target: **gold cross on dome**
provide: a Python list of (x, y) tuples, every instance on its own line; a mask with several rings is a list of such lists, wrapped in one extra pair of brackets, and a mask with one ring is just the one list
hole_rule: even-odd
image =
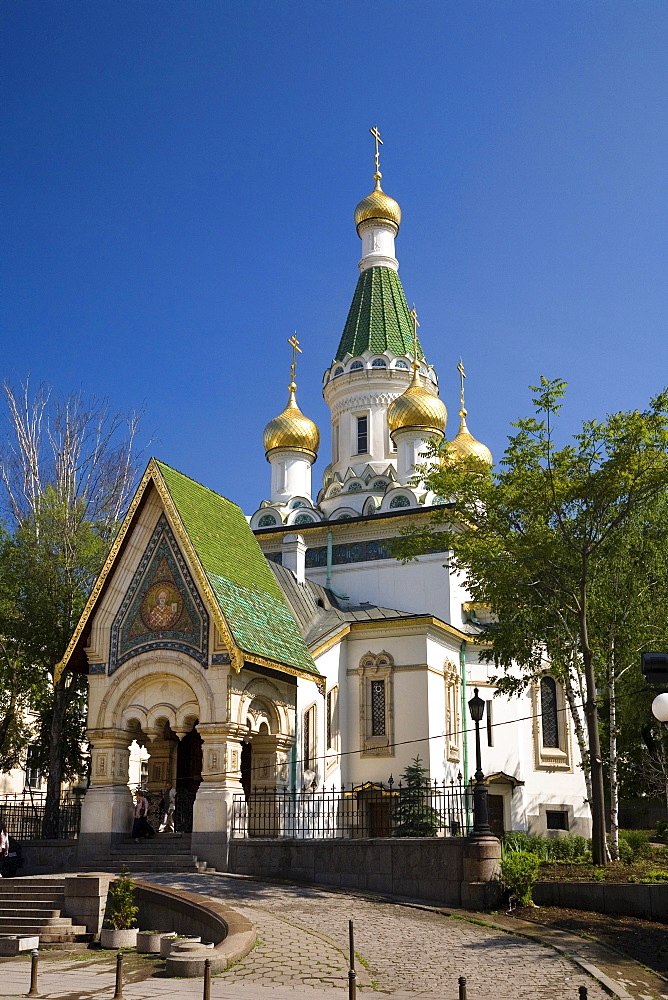
[(299, 345), (296, 335), (296, 331), (294, 331), (293, 336), (286, 341), (290, 344), (293, 350), (292, 353), (291, 376), (291, 380), (294, 384), (296, 375), (296, 367), (297, 353), (303, 353)]
[(375, 159), (376, 173), (380, 174), (380, 166), (379, 159), (380, 155), (379, 150), (379, 145), (384, 145), (377, 125), (369, 129), (369, 131), (375, 139)]
[(417, 369), (418, 366), (418, 342), (417, 329), (420, 325), (418, 321), (418, 316), (414, 303), (413, 307), (409, 314), (413, 322), (413, 338), (414, 360), (414, 364)]
[(463, 410), (465, 406), (464, 399), (464, 382), (466, 375), (462, 359), (460, 358), (457, 368), (460, 375), (460, 401), (461, 407)]

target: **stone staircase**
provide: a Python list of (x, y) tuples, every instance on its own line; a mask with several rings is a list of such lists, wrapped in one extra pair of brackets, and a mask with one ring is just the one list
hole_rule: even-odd
[(61, 915), (65, 900), (64, 893), (64, 882), (55, 878), (26, 877), (0, 880), (0, 934), (39, 935), (41, 946), (90, 941), (92, 936), (83, 925), (74, 925), (71, 919)]
[(157, 834), (153, 838), (142, 839), (138, 844), (131, 839), (118, 843), (104, 858), (96, 859), (95, 866), (101, 870), (117, 873), (126, 867), (131, 873), (148, 872), (186, 872), (196, 870), (191, 850), (191, 838), (189, 834)]

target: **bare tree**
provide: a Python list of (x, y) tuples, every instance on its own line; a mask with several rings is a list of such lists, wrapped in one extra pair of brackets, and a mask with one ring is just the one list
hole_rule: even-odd
[(9, 575), (15, 578), (14, 638), (24, 652), (26, 666), (40, 671), (41, 683), (37, 686), (35, 709), (48, 724), (48, 747), (43, 748), (48, 769), (47, 792), (43, 836), (57, 836), (61, 781), (68, 762), (63, 760), (68, 714), (79, 710), (81, 682), (66, 670), (56, 681), (55, 673), (119, 523), (127, 507), (136, 482), (141, 454), (135, 448), (139, 419), (135, 412), (125, 417), (111, 412), (107, 402), (75, 393), (60, 399), (44, 384), (32, 393), (27, 380), (18, 391), (5, 382), (6, 439), (0, 450), (0, 482), (4, 488), (2, 499), (13, 530)]

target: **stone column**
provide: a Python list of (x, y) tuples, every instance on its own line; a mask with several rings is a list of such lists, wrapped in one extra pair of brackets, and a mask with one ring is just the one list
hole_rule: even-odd
[(461, 887), (461, 905), (466, 909), (475, 910), (492, 909), (498, 904), (501, 894), (501, 884), (498, 879), (501, 857), (501, 843), (495, 836), (471, 836), (465, 839), (463, 866), (463, 877)]
[(248, 836), (277, 836), (283, 832), (283, 817), (280, 802), (288, 780), (288, 754), (294, 739), (280, 735), (256, 734), (252, 741), (252, 775), (251, 786), (252, 792), (248, 805)]
[(203, 741), (202, 752), (202, 780), (197, 793), (193, 810), (192, 853), (222, 872), (227, 870), (229, 841), (231, 833), (234, 795), (243, 796), (240, 776), (241, 741), (247, 733), (246, 728), (233, 723), (225, 724), (198, 724), (197, 729)]
[(128, 783), (130, 733), (123, 730), (111, 729), (88, 730), (88, 737), (92, 745), (91, 756), (91, 783), (84, 797), (78, 846), (78, 864), (87, 864), (104, 860), (113, 843), (129, 835), (132, 827), (133, 803)]

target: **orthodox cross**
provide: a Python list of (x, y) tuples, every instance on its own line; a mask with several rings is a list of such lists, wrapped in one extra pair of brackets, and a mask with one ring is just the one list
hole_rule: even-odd
[(375, 139), (375, 159), (376, 173), (380, 175), (380, 166), (379, 159), (380, 155), (378, 146), (383, 144), (378, 127), (379, 126), (375, 126), (369, 129), (369, 131)]
[(460, 399), (461, 409), (465, 411), (464, 390), (464, 382), (466, 375), (462, 359), (460, 358), (457, 368), (460, 375)]
[(291, 382), (295, 383), (296, 375), (296, 367), (297, 353), (303, 353), (299, 345), (296, 335), (296, 330), (292, 337), (287, 340), (288, 344), (290, 344), (293, 350), (292, 353), (291, 376)]
[(418, 321), (418, 316), (414, 303), (413, 307), (409, 314), (413, 322), (413, 338), (414, 360), (414, 364), (417, 369), (418, 366), (418, 342), (417, 329), (420, 325)]

